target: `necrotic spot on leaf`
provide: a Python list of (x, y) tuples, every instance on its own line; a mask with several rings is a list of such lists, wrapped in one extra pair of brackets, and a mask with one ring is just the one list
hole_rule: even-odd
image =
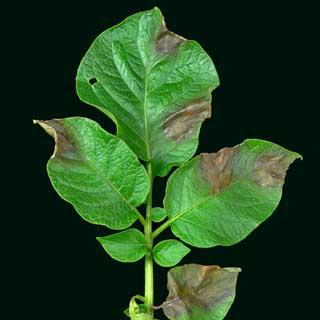
[(175, 51), (178, 46), (184, 41), (187, 41), (184, 38), (170, 31), (166, 28), (165, 24), (164, 23), (157, 37), (156, 42), (156, 51), (162, 54), (167, 54), (172, 52)]
[[(147, 160), (152, 163), (154, 176), (166, 176), (172, 166), (184, 163), (192, 157), (196, 150), (198, 143), (198, 135), (201, 123), (193, 130), (188, 131), (187, 125), (184, 131), (192, 133), (189, 135), (180, 134), (175, 135), (175, 131), (168, 130), (168, 134), (179, 141), (183, 139), (183, 143), (177, 144), (175, 140), (166, 137), (164, 133), (164, 123), (171, 114), (182, 109), (191, 102), (206, 96), (207, 100), (211, 100), (210, 94), (219, 84), (219, 79), (214, 65), (210, 57), (196, 41), (185, 39), (167, 29), (164, 22), (164, 18), (159, 9), (155, 8), (129, 17), (121, 23), (102, 33), (95, 40), (82, 60), (76, 76), (77, 92), (81, 100), (97, 108), (110, 117), (117, 126), (118, 136), (125, 141), (141, 160)], [(88, 82), (92, 78), (96, 78), (97, 82), (93, 85)], [(142, 111), (144, 117), (140, 117)], [(209, 117), (209, 111), (205, 117)]]
[(270, 152), (265, 154), (258, 158), (255, 165), (255, 170), (253, 171), (252, 178), (256, 183), (264, 187), (282, 186), (283, 185), (286, 172), (290, 163), (289, 157), (284, 154), (274, 153)]
[(72, 140), (65, 129), (62, 120), (56, 119), (46, 121), (38, 121), (39, 125), (44, 128), (46, 132), (54, 138), (55, 142), (55, 149), (52, 157), (70, 157), (71, 153), (73, 156), (74, 159), (76, 154), (78, 159), (80, 156), (76, 151), (75, 147), (71, 140)]
[(201, 309), (205, 313), (217, 307), (228, 299), (234, 297), (236, 282), (238, 274), (241, 270), (237, 268), (221, 268), (218, 266), (203, 266), (195, 264), (191, 264), (171, 269), (168, 274), (168, 286), (169, 294), (166, 300), (161, 307), (162, 307), (167, 317), (171, 319), (175, 319), (182, 315), (187, 315), (190, 319), (194, 319), (193, 314), (197, 309)]
[(230, 184), (232, 177), (232, 172), (233, 160), (235, 153), (239, 151), (239, 145), (231, 148), (224, 148), (217, 152), (209, 154), (205, 153), (201, 154), (200, 166), (200, 170), (204, 178), (209, 184), (211, 188), (213, 194), (220, 192), (224, 189)]
[(93, 85), (97, 82), (97, 79), (95, 78), (91, 78), (89, 81), (90, 84)]
[(184, 106), (179, 110), (169, 115), (166, 119), (164, 123), (164, 132), (167, 137), (172, 139), (177, 142), (179, 142), (183, 140), (189, 135), (193, 132), (194, 128), (201, 124), (204, 120), (211, 117), (211, 107), (209, 99), (198, 99)]

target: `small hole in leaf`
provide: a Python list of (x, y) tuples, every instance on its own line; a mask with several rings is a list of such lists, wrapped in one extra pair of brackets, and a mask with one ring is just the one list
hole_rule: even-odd
[(89, 82), (92, 86), (93, 85), (97, 82), (97, 79), (95, 78), (93, 78), (89, 80)]

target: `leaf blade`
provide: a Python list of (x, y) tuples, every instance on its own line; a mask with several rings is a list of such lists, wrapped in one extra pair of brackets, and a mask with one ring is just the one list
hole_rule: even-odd
[(146, 253), (147, 249), (147, 245), (146, 240), (143, 234), (139, 230), (132, 228), (127, 230), (114, 234), (104, 237), (97, 237), (97, 239), (107, 253), (114, 259), (118, 261), (127, 263), (139, 261)]
[[(179, 165), (192, 157), (198, 145), (198, 135), (202, 122), (211, 115), (211, 91), (218, 86), (219, 80), (214, 66), (211, 60), (197, 42), (187, 40), (167, 30), (160, 10), (156, 8), (129, 17), (118, 25), (107, 30), (97, 37), (80, 63), (76, 79), (77, 85), (77, 92), (80, 99), (100, 109), (116, 122), (118, 130), (117, 135), (123, 139), (141, 159), (152, 162), (154, 175), (165, 176), (172, 166)], [(96, 81), (92, 84), (90, 83), (92, 79)]]
[(183, 167), (179, 168), (169, 179), (164, 204), (165, 209), (171, 222), (171, 229), (176, 236), (185, 242), (197, 247), (210, 247), (218, 245), (232, 245), (240, 241), (250, 234), (257, 226), (269, 217), (276, 208), (281, 198), (283, 184), (286, 170), (295, 159), (302, 158), (299, 154), (290, 151), (270, 142), (254, 139), (248, 139), (238, 146), (231, 148), (225, 148), (214, 154), (203, 154), (196, 157)]
[(136, 207), (144, 202), (149, 189), (149, 180), (145, 170), (131, 150), (118, 138), (106, 132), (94, 121), (79, 117), (70, 117), (72, 118), (58, 119), (37, 122), (55, 139), (55, 151), (47, 165), (47, 169), (50, 180), (54, 188), (61, 197), (72, 205), (83, 219), (91, 223), (104, 225), (112, 229), (122, 229), (128, 227), (140, 217)]
[(241, 270), (238, 268), (221, 268), (218, 266), (205, 266), (194, 264), (179, 266), (168, 271), (168, 286), (169, 294), (166, 300), (161, 306), (166, 316), (171, 320), (196, 320), (200, 319), (207, 320), (222, 320), (230, 308), (235, 297), (235, 291), (238, 274)]
[(155, 207), (151, 209), (152, 220), (153, 222), (157, 222), (157, 223), (161, 222), (167, 217), (166, 213), (164, 209), (159, 207)]
[(178, 240), (168, 239), (170, 240), (165, 240), (160, 242), (154, 247), (153, 252), (153, 257), (157, 264), (163, 267), (171, 267), (179, 263), (191, 250)]

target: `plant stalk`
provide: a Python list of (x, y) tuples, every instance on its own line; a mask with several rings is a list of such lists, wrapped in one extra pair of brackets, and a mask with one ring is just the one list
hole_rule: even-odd
[(152, 204), (153, 177), (152, 171), (152, 167), (151, 163), (147, 163), (147, 171), (149, 176), (150, 182), (150, 192), (147, 199), (146, 210), (146, 222), (144, 230), (147, 243), (147, 253), (145, 259), (145, 303), (150, 319), (153, 319), (153, 315), (154, 295), (154, 285), (153, 264), (153, 260), (152, 251), (153, 247), (152, 226), (152, 218), (151, 214)]

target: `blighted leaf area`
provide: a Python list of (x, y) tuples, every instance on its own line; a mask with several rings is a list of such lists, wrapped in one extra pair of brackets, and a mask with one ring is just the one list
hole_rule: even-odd
[(236, 146), (224, 148), (215, 153), (199, 155), (186, 164), (175, 171), (169, 178), (164, 203), (165, 210), (169, 218), (171, 229), (176, 236), (188, 244), (198, 247), (211, 247), (219, 245), (230, 246), (244, 239), (274, 212), (280, 201), (286, 172), (292, 162), (302, 156), (271, 142), (255, 139), (249, 139)]
[(158, 8), (132, 15), (119, 24), (105, 31), (97, 37), (80, 63), (76, 78), (77, 92), (81, 100), (96, 107), (110, 117), (117, 124), (117, 136), (124, 140), (140, 159), (151, 162), (154, 176), (166, 176), (173, 166), (178, 166), (189, 160), (194, 154), (197, 148), (200, 128), (204, 120), (211, 116), (211, 93), (219, 84), (219, 79), (214, 65), (210, 57), (196, 41), (186, 39), (168, 30), (165, 24), (163, 15)]
[(288, 154), (271, 151), (263, 155), (256, 161), (255, 168), (252, 175), (252, 179), (259, 185), (263, 187), (267, 187), (282, 186), (284, 183), (286, 172), (288, 168), (292, 161)]
[[(105, 31), (96, 38), (81, 61), (76, 78), (77, 92), (81, 100), (98, 108), (117, 124), (117, 136), (110, 134), (93, 121), (85, 118), (77, 117), (44, 121), (34, 121), (55, 139), (55, 150), (47, 165), (48, 174), (54, 188), (63, 199), (70, 203), (84, 220), (116, 230), (127, 230), (103, 237), (97, 238), (106, 252), (114, 259), (125, 263), (138, 261), (146, 255), (146, 296), (133, 296), (125, 314), (133, 320), (153, 320), (152, 309), (162, 308), (166, 316), (172, 320), (223, 320), (234, 300), (237, 279), (240, 269), (190, 264), (171, 269), (168, 274), (168, 297), (160, 307), (153, 307), (153, 260), (162, 267), (171, 267), (178, 264), (191, 250), (175, 238), (155, 244), (154, 239), (169, 226), (176, 237), (193, 246), (205, 248), (219, 245), (230, 246), (244, 239), (274, 212), (279, 203), (288, 166), (301, 155), (268, 141), (249, 139), (238, 145), (224, 148), (215, 153), (203, 153), (191, 159), (197, 149), (199, 132), (203, 122), (211, 116), (211, 93), (220, 83), (213, 61), (196, 41), (186, 39), (168, 30), (162, 14), (158, 8), (151, 10), (132, 15), (119, 24)], [(154, 176), (166, 176), (174, 165), (179, 167), (168, 180), (163, 208), (153, 208), (150, 190)], [(145, 233), (133, 228), (128, 229), (138, 218), (143, 226)], [(146, 218), (139, 212), (137, 206), (147, 203)], [(159, 223), (168, 219), (152, 233), (152, 221)], [(139, 160), (148, 161), (148, 174)]]
[(163, 21), (159, 32), (156, 38), (155, 44), (155, 48), (158, 53), (163, 54), (169, 54), (175, 51), (176, 51), (177, 47), (184, 41), (186, 41), (186, 39), (168, 30), (166, 26), (164, 21)]
[(161, 306), (165, 314), (169, 319), (180, 320), (196, 320), (200, 319), (207, 320), (215, 319), (219, 320), (223, 318), (229, 309), (234, 299), (238, 274), (241, 270), (238, 268), (221, 268), (218, 266), (204, 266), (196, 264), (190, 264), (171, 269), (168, 273), (168, 288), (169, 294), (166, 300)]
[[(77, 153), (75, 147), (66, 131), (65, 127), (64, 127), (62, 119), (54, 119), (45, 121), (38, 120), (34, 120), (34, 124), (39, 124), (48, 134), (54, 138), (55, 142), (55, 149), (52, 157), (66, 157), (72, 154), (75, 156)], [(79, 154), (76, 156), (79, 157)]]
[(202, 124), (203, 121), (211, 117), (211, 99), (201, 99), (193, 101), (189, 104), (184, 106), (179, 110), (171, 114), (165, 119), (164, 124), (164, 130), (165, 136), (173, 140), (178, 143), (188, 138), (197, 127)]
[(145, 169), (135, 155), (123, 141), (105, 131), (95, 122), (89, 119), (80, 117), (71, 117), (69, 118), (35, 122), (45, 129), (55, 140), (55, 150), (47, 165), (47, 169), (50, 180), (57, 193), (65, 200), (72, 204), (81, 217), (91, 223), (103, 225), (116, 230), (125, 229), (135, 222), (138, 218), (143, 222), (143, 218), (136, 207), (144, 202), (149, 191), (149, 179)]
[[(239, 167), (239, 165), (243, 165), (243, 170), (245, 171), (249, 169), (248, 174), (249, 179), (262, 187), (282, 187), (285, 179), (286, 173), (291, 163), (300, 156), (285, 149), (272, 144), (272, 143), (265, 141), (270, 146), (258, 154), (249, 168), (245, 164), (241, 164), (241, 161), (243, 161), (244, 153), (240, 154), (240, 145), (233, 147), (227, 147), (220, 150), (216, 153), (202, 153), (200, 156), (199, 166), (204, 178), (210, 186), (213, 194), (219, 193), (229, 186), (232, 182), (232, 180), (236, 180), (238, 177), (233, 175), (234, 167)], [(258, 142), (260, 140), (255, 140), (246, 140), (247, 142), (254, 141)], [(249, 155), (247, 160), (250, 160)], [(264, 144), (263, 140), (260, 141)]]
[(215, 153), (207, 154), (209, 153), (203, 153), (200, 155), (201, 159), (199, 163), (201, 171), (205, 179), (210, 186), (212, 193), (215, 194), (220, 192), (227, 187), (230, 183), (232, 178), (232, 174), (233, 158), (235, 153), (239, 151), (239, 147), (238, 146), (231, 148), (226, 147)]

